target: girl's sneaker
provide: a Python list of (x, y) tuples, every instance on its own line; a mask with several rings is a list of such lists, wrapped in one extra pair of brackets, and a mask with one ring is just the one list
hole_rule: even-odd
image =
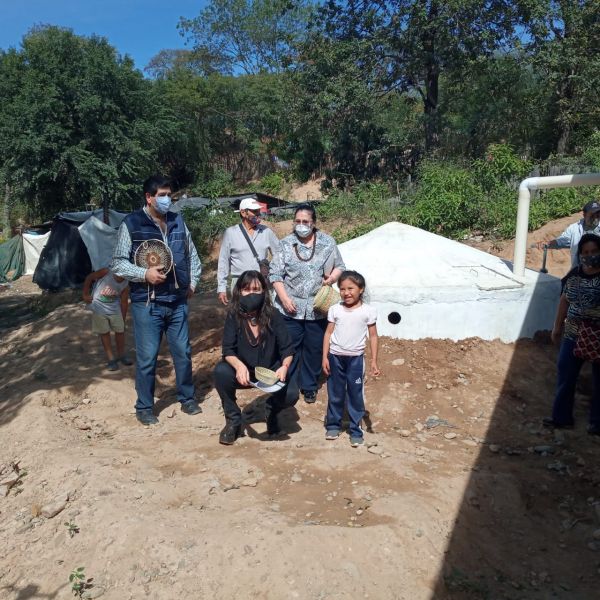
[(340, 432), (341, 431), (332, 429), (326, 431), (326, 435), (325, 439), (328, 440), (335, 440), (340, 436)]
[(361, 437), (351, 437), (350, 439), (350, 443), (352, 447), (358, 447), (364, 445), (364, 439)]

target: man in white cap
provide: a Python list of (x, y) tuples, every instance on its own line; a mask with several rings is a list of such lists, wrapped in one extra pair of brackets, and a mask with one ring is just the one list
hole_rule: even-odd
[(231, 289), (235, 284), (238, 277), (247, 270), (261, 271), (259, 261), (267, 261), (269, 251), (273, 257), (279, 250), (279, 241), (271, 229), (261, 224), (261, 213), (262, 205), (258, 203), (256, 199), (249, 197), (241, 200), (239, 207), (241, 223), (226, 229), (223, 236), (218, 260), (217, 283), (218, 283), (217, 292), (219, 300), (224, 304), (228, 305), (227, 290), (227, 277), (231, 275)]
[(536, 246), (541, 249), (545, 244), (551, 249), (570, 248), (571, 258), (571, 269), (578, 265), (577, 251), (579, 242), (584, 233), (591, 233), (600, 236), (600, 203), (596, 201), (592, 201), (585, 204), (583, 208), (583, 218), (567, 227), (561, 235), (554, 239), (537, 242)]

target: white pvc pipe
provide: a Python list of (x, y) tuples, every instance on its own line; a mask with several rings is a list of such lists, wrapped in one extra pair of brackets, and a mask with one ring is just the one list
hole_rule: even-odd
[(522, 181), (519, 187), (517, 219), (513, 266), (513, 273), (519, 277), (523, 277), (525, 273), (525, 264), (527, 240), (528, 224), (531, 190), (592, 185), (600, 185), (600, 173), (539, 177), (534, 177), (528, 178)]

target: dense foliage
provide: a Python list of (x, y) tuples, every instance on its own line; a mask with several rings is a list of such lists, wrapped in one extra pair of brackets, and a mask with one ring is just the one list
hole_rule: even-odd
[[(19, 48), (0, 51), (0, 205), (3, 224), (50, 218), (56, 211), (105, 202), (125, 209), (139, 202), (141, 181), (154, 170), (166, 173), (189, 192), (212, 198), (244, 189), (284, 195), (292, 180), (325, 175), (324, 191), (329, 194), (322, 216), (333, 219), (337, 237), (345, 239), (394, 218), (454, 237), (476, 230), (505, 237), (513, 233), (517, 182), (529, 174), (553, 174), (600, 169), (600, 109), (595, 92), (600, 82), (600, 7), (597, 0), (497, 0), (486, 2), (471, 0), (331, 0), (323, 1), (212, 0), (198, 15), (183, 15), (179, 27), (189, 41), (187, 50), (165, 49), (151, 61), (145, 76), (103, 38), (77, 36), (68, 30), (46, 25), (28, 32)], [(590, 190), (561, 190), (538, 195), (532, 204), (531, 226), (580, 208)], [(349, 215), (362, 214), (360, 227)]]

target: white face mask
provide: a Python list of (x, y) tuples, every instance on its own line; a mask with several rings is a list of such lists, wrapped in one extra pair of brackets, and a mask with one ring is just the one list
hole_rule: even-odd
[(299, 224), (294, 226), (294, 230), (297, 235), (302, 238), (306, 237), (311, 234), (312, 229), (313, 228), (307, 225), (305, 225)]

